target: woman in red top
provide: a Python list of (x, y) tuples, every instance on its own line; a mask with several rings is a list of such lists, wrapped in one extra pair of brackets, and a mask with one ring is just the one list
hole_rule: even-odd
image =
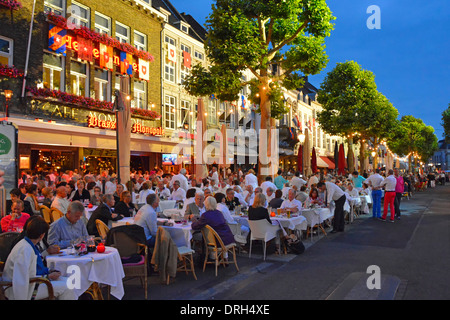
[(24, 226), (26, 221), (30, 218), (29, 214), (23, 212), (24, 205), (22, 200), (14, 200), (11, 207), (11, 214), (1, 219), (1, 227), (3, 232), (21, 232)]

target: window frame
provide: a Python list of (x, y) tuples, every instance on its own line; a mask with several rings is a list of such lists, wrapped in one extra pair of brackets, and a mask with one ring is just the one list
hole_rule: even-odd
[[(176, 128), (176, 123), (177, 119), (176, 114), (177, 110), (176, 105), (176, 98), (177, 97), (166, 94), (164, 98), (164, 125), (166, 129), (175, 130)], [(173, 125), (172, 126), (168, 126), (167, 124), (168, 123)], [(167, 102), (167, 99), (172, 100), (174, 101), (171, 101)], [(168, 120), (168, 116), (170, 117)], [(169, 119), (172, 118), (174, 119)]]
[[(133, 80), (133, 91), (134, 95), (133, 99), (135, 102), (135, 108), (139, 109), (143, 109), (146, 110), (147, 108), (147, 85), (146, 81)], [(136, 88), (136, 83), (141, 83), (144, 85), (144, 89), (143, 90), (139, 89)], [(142, 106), (139, 106), (139, 99), (142, 95), (143, 97), (142, 102)]]
[[(60, 67), (44, 63), (43, 64), (43, 72), (42, 83), (44, 83), (44, 79), (45, 71), (46, 68), (50, 70), (50, 84), (48, 89), (53, 90), (58, 90), (63, 92), (65, 91), (64, 80), (64, 74), (65, 74), (64, 70), (64, 66), (65, 64), (62, 56), (46, 52), (44, 52), (44, 56), (46, 54), (55, 56), (59, 58), (60, 58), (61, 65)], [(54, 86), (54, 71), (56, 71), (60, 73), (59, 79), (60, 85), (59, 89)]]
[[(95, 19), (94, 28), (97, 33), (104, 33), (108, 35), (111, 35), (112, 29), (112, 21), (111, 17), (109, 17), (99, 12), (95, 11)], [(105, 28), (104, 26), (97, 24), (97, 16), (103, 18), (108, 21), (109, 27), (110, 28)], [(108, 32), (103, 32), (106, 31)]]
[[(50, 12), (54, 13), (54, 14), (58, 15), (60, 14), (56, 14), (54, 10), (61, 11), (60, 17), (61, 16), (65, 17), (66, 15), (66, 11), (67, 1), (65, 0), (61, 0), (62, 2), (62, 7), (58, 7), (55, 5), (51, 3), (49, 3), (45, 0), (44, 1), (44, 13), (47, 14)], [(48, 7), (51, 10), (47, 10)]]
[[(71, 17), (74, 16), (80, 22), (79, 25), (79, 26), (83, 26), (87, 28), (90, 28), (90, 24), (91, 12), (90, 8), (86, 6), (75, 1), (72, 1), (70, 6), (74, 5), (86, 10), (89, 17), (85, 18), (75, 15), (73, 15), (71, 11)], [(84, 26), (82, 23), (83, 21), (85, 24)]]
[[(134, 47), (138, 49), (138, 50), (147, 51), (148, 40), (147, 39), (147, 35), (143, 33), (136, 30), (134, 30)], [(135, 39), (137, 39), (136, 34), (143, 37), (144, 39), (144, 43), (139, 42)]]
[(9, 50), (8, 54), (7, 54), (2, 51), (0, 51), (0, 56), (4, 57), (8, 59), (8, 61), (7, 65), (9, 66), (13, 66), (14, 64), (14, 41), (13, 39), (2, 36), (0, 36), (0, 39), (4, 40), (7, 42), (9, 42)]
[[(116, 28), (115, 29), (115, 38), (121, 42), (122, 43), (126, 43), (130, 44), (131, 30), (132, 29), (128, 26), (124, 24), (117, 21), (115, 21)], [(117, 29), (117, 25), (118, 26), (125, 28), (128, 32), (127, 31), (128, 35), (126, 39), (122, 34), (118, 33)], [(125, 42), (122, 40), (126, 40)]]
[[(71, 60), (70, 63), (77, 63), (84, 64), (86, 67), (86, 74), (84, 74), (74, 71), (70, 67), (69, 78), (71, 89), (71, 93), (75, 95), (80, 96), (89, 97), (90, 93), (89, 78), (89, 71), (90, 73), (89, 67), (89, 63), (85, 63), (75, 60)], [(80, 94), (79, 85), (77, 92), (75, 92), (71, 80), (72, 76), (74, 76), (77, 78), (77, 82), (80, 82), (80, 79), (84, 78), (85, 80), (85, 93), (84, 95)]]
[[(94, 72), (94, 89), (96, 94), (98, 90), (95, 89), (96, 88), (96, 84), (97, 82), (103, 85), (106, 85), (106, 100), (102, 100), (102, 96), (95, 97), (97, 100), (110, 102), (111, 100), (111, 84), (110, 86), (111, 80), (111, 73), (109, 70), (105, 70), (100, 68), (95, 68)], [(102, 79), (97, 77), (95, 71), (96, 71), (99, 70), (107, 73), (107, 80)], [(103, 92), (103, 86), (100, 86), (100, 87)]]

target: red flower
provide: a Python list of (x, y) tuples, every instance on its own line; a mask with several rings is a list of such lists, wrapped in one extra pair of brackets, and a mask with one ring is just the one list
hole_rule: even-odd
[(11, 78), (18, 78), (23, 77), (24, 73), (20, 71), (16, 68), (13, 66), (4, 65), (0, 64), (0, 76), (5, 76)]
[(22, 6), (23, 5), (19, 2), (15, 0), (0, 0), (0, 5), (1, 5), (8, 8), (12, 10), (19, 10)]

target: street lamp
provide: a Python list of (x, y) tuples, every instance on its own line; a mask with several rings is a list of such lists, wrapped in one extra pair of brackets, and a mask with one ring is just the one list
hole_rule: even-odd
[(5, 97), (6, 102), (5, 107), (5, 118), (7, 119), (9, 116), (8, 105), (10, 100), (11, 100), (13, 93), (13, 91), (11, 90), (5, 90), (4, 89), (3, 94)]
[(302, 133), (298, 135), (299, 142), (302, 144), (306, 141), (305, 140), (306, 137), (304, 133)]

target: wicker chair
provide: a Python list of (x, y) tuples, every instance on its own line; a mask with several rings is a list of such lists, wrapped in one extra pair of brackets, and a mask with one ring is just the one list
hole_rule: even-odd
[(147, 294), (148, 282), (147, 268), (148, 262), (148, 247), (144, 244), (139, 243), (129, 237), (126, 233), (122, 232), (114, 232), (112, 238), (112, 242), (111, 246), (117, 248), (119, 254), (122, 258), (126, 257), (130, 257), (137, 254), (141, 255), (143, 258), (139, 263), (123, 264), (126, 279), (127, 278), (132, 278), (139, 277), (144, 288), (145, 298), (147, 301), (148, 292)]
[(40, 205), (40, 210), (43, 217), (45, 221), (49, 224), (53, 222), (52, 219), (51, 209), (44, 205)]
[[(43, 284), (47, 286), (48, 293), (48, 297), (41, 300), (55, 300), (54, 291), (53, 287), (49, 279), (38, 277), (40, 278), (31, 278), (29, 281), (30, 284), (36, 283)], [(0, 281), (0, 300), (7, 300), (5, 293), (6, 289), (13, 286), (13, 283), (8, 281)], [(0, 280), (2, 276), (2, 275), (1, 271), (0, 274)]]
[[(239, 269), (237, 264), (236, 255), (236, 243), (232, 243), (225, 246), (222, 240), (215, 230), (211, 226), (207, 225), (201, 230), (204, 239), (206, 250), (205, 255), (205, 259), (203, 269), (204, 273), (207, 264), (215, 264), (215, 275), (218, 276), (218, 267), (220, 263), (225, 266), (231, 262), (234, 262), (236, 268), (239, 273)], [(229, 260), (225, 258), (225, 253), (229, 253), (227, 252), (232, 253), (233, 257), (233, 261), (229, 261)], [(209, 253), (213, 251), (215, 258), (213, 262), (208, 261)]]
[(95, 222), (96, 224), (97, 230), (102, 240), (105, 240), (110, 229), (108, 227), (104, 222), (98, 219), (97, 218)]
[(54, 222), (58, 220), (59, 219), (64, 216), (64, 213), (62, 212), (58, 209), (54, 207), (52, 207), (51, 210), (51, 216), (52, 222)]

